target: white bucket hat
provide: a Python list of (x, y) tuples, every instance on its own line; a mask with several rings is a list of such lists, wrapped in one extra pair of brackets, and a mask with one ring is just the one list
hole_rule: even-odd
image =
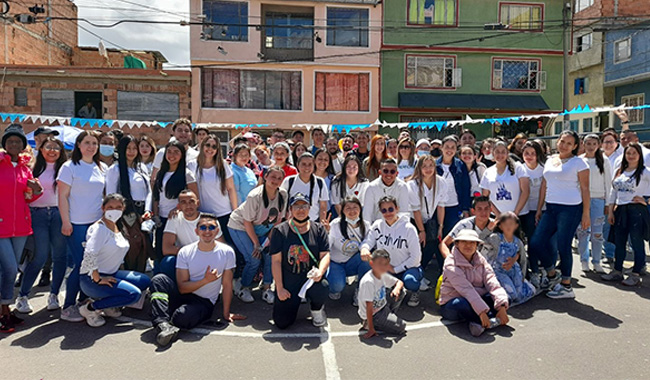
[(482, 244), (483, 242), (479, 237), (478, 233), (474, 230), (470, 229), (463, 229), (458, 233), (454, 239), (454, 242), (459, 241), (465, 241), (476, 242)]

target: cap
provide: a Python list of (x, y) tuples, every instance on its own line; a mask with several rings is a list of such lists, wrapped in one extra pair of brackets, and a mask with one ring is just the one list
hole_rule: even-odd
[(3, 148), (5, 148), (6, 141), (9, 137), (13, 136), (17, 136), (22, 139), (23, 145), (23, 149), (25, 149), (27, 145), (27, 140), (23, 128), (20, 124), (10, 124), (5, 130), (2, 137), (1, 143)]
[(51, 134), (55, 136), (57, 136), (61, 133), (51, 128), (42, 126), (38, 128), (37, 128), (34, 133), (34, 136), (37, 136), (41, 134)]
[(295, 203), (300, 202), (310, 203), (310, 198), (306, 195), (302, 193), (299, 192), (292, 196), (290, 200), (290, 206), (293, 206)]
[(435, 144), (442, 145), (442, 141), (439, 139), (433, 139), (435, 140), (431, 141), (431, 145)]
[(430, 147), (431, 145), (431, 144), (428, 140), (423, 138), (423, 139), (418, 140), (415, 146), (416, 146), (416, 148), (423, 144), (424, 144)]
[(472, 242), (483, 243), (483, 242), (479, 237), (478, 233), (474, 230), (470, 229), (463, 229), (458, 233), (454, 239), (454, 242), (459, 241), (467, 241)]

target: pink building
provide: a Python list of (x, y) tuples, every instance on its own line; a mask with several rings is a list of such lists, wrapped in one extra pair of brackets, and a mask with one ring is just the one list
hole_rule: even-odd
[(190, 0), (190, 10), (204, 24), (191, 26), (192, 93), (192, 120), (198, 123), (270, 124), (270, 128), (290, 129), (295, 124), (361, 124), (374, 122), (378, 118), (379, 94), (379, 52), (381, 45), (381, 0), (301, 1), (254, 0), (246, 1)]

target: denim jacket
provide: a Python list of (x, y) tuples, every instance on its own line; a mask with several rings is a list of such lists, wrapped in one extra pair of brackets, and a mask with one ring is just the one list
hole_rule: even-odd
[[(462, 211), (469, 211), (471, 206), (471, 184), (468, 171), (466, 165), (458, 158), (454, 157), (449, 169), (452, 176), (453, 176), (455, 185), (456, 192), (458, 196), (459, 206)], [(441, 166), (442, 162), (442, 156), (436, 160), (437, 173), (442, 176), (444, 174)]]

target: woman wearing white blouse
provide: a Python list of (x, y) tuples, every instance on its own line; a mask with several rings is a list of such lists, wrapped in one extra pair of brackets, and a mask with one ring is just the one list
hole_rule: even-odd
[(348, 155), (343, 163), (341, 172), (333, 179), (331, 187), (331, 202), (334, 206), (337, 214), (340, 215), (341, 211), (341, 203), (347, 196), (353, 196), (359, 199), (363, 205), (367, 187), (369, 183), (364, 174), (361, 162), (356, 155)]
[(509, 154), (506, 144), (501, 141), (494, 143), (493, 152), (496, 164), (486, 170), (480, 184), (484, 196), (489, 196), (492, 204), (492, 209), (497, 217), (503, 212), (512, 211), (517, 215), (523, 215), (528, 213), (526, 206), (530, 190), (528, 175), (521, 165), (513, 161)]

